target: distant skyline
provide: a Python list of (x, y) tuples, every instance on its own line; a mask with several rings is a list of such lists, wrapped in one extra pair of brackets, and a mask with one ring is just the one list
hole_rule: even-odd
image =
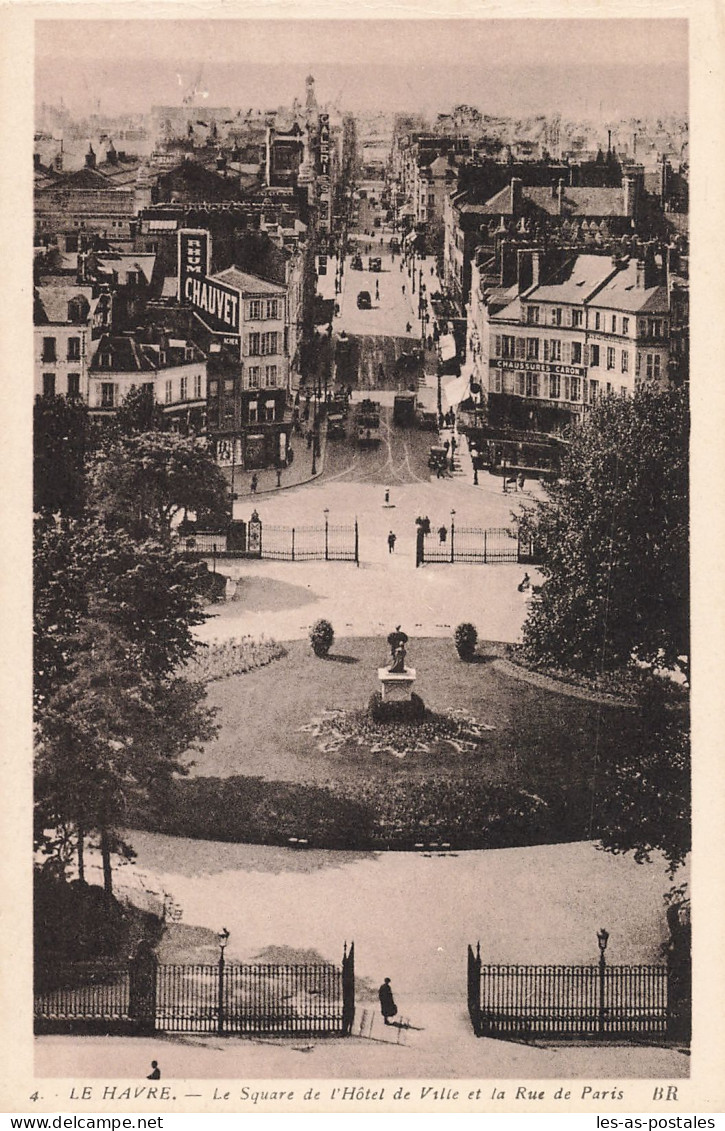
[(413, 110), (431, 114), (465, 101), (485, 113), (519, 115), (560, 112), (564, 115), (614, 118), (686, 112), (688, 88), (687, 21), (666, 19), (354, 20), (273, 19), (267, 20), (53, 20), (36, 23), (36, 102), (64, 103), (78, 115), (99, 99), (103, 113), (143, 112), (158, 104), (178, 105), (202, 69), (201, 84), (208, 92), (207, 105), (266, 109), (304, 98), (306, 74), (314, 74), (318, 101), (354, 111)]

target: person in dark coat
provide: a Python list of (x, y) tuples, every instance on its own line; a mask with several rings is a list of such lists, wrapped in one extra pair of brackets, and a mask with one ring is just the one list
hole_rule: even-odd
[(161, 1073), (160, 1069), (156, 1060), (152, 1060), (151, 1065), (152, 1072), (145, 1077), (150, 1080), (157, 1080), (161, 1078)]
[(379, 989), (379, 997), (381, 1008), (381, 1012), (383, 1016), (385, 1025), (390, 1025), (390, 1019), (398, 1014), (397, 1007), (395, 1003), (389, 977), (385, 978), (383, 983)]

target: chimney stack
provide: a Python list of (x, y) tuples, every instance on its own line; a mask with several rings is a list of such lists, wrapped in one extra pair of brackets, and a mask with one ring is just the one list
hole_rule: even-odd
[(557, 188), (558, 206), (558, 215), (561, 217), (564, 213), (564, 197), (565, 183), (563, 179), (559, 179)]
[(645, 288), (646, 284), (646, 268), (644, 259), (637, 259), (636, 264), (636, 288), (640, 290)]
[(630, 174), (623, 176), (624, 202), (624, 212), (627, 217), (636, 218), (637, 212), (638, 181), (636, 177)]
[(521, 179), (516, 177), (511, 179), (510, 188), (510, 205), (511, 211), (514, 217), (519, 217), (521, 210), (523, 197), (522, 188), (522, 183)]

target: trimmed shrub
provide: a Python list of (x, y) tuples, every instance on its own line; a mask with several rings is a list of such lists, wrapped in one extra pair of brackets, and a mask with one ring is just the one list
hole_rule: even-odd
[(321, 657), (327, 656), (334, 640), (334, 632), (333, 627), (330, 622), (324, 619), (319, 619), (313, 626), (310, 632), (310, 639), (311, 645), (316, 656)]
[(465, 661), (470, 661), (475, 654), (478, 637), (477, 631), (474, 625), (468, 622), (463, 622), (456, 627), (454, 635), (454, 641), (460, 658)]

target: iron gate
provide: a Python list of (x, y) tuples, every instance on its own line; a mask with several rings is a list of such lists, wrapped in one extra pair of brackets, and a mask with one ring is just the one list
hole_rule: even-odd
[(34, 1015), (37, 1032), (75, 1030), (116, 1031), (120, 1024), (133, 1033), (168, 1032), (233, 1034), (259, 1033), (278, 1034), (350, 1034), (355, 1014), (354, 944), (345, 947), (341, 964), (237, 964), (221, 960), (210, 964), (159, 964), (150, 949), (143, 947), (130, 963), (98, 962), (63, 964), (36, 971)]
[(274, 560), (299, 561), (323, 560), (328, 561), (349, 561), (359, 564), (359, 532), (357, 520), (350, 524), (332, 524), (328, 522), (318, 525), (287, 526), (271, 524), (259, 524), (258, 541), (247, 538), (232, 540), (226, 532), (195, 532), (193, 536), (183, 539), (180, 546), (186, 554), (197, 557), (230, 558), (262, 558)]
[(267, 1033), (334, 1033), (343, 1031), (342, 969), (333, 965), (226, 964), (220, 968), (219, 964), (195, 966), (160, 965), (158, 969), (156, 1027), (168, 1032)]
[(451, 522), (450, 528), (444, 526), (417, 539), (417, 564), (430, 563), (471, 563), (486, 564), (500, 562), (533, 562), (533, 552), (529, 539), (523, 537), (516, 528), (484, 528), (461, 526)]
[(477, 1035), (504, 1038), (555, 1037), (560, 1038), (667, 1037), (670, 1031), (669, 972), (666, 965), (503, 965), (481, 964), (480, 949), (475, 953), (468, 947), (468, 1004), (473, 1028)]

